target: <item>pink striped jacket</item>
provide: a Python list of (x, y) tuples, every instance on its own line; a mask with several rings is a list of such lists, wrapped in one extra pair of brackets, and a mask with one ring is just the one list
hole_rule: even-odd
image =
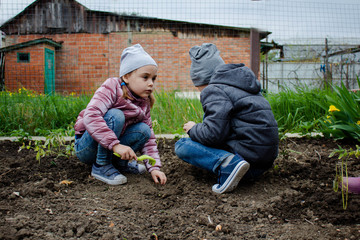
[(148, 171), (150, 172), (156, 169), (159, 170), (161, 167), (161, 163), (157, 147), (155, 135), (152, 126), (152, 122), (150, 114), (150, 99), (136, 98), (130, 94), (135, 100), (125, 99), (123, 97), (123, 91), (120, 85), (122, 79), (118, 78), (109, 78), (98, 88), (86, 108), (80, 112), (74, 126), (75, 134), (83, 134), (87, 130), (94, 140), (95, 140), (104, 147), (112, 151), (113, 146), (120, 143), (115, 134), (107, 125), (103, 118), (108, 110), (114, 108), (122, 110), (125, 116), (125, 124), (123, 131), (131, 124), (139, 122), (143, 122), (149, 126), (151, 130), (151, 134), (150, 138), (141, 151), (141, 153), (151, 156), (156, 160), (156, 164), (152, 166), (146, 162), (145, 164)]

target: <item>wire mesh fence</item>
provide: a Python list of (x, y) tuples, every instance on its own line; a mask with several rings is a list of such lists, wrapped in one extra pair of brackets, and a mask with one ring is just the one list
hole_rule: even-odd
[(157, 91), (175, 91), (188, 92), (195, 91), (189, 73), (191, 63), (188, 52), (192, 46), (208, 42), (216, 44), (225, 63), (243, 63), (253, 70), (262, 84), (263, 88), (271, 92), (276, 92), (291, 87), (303, 86), (312, 87), (321, 87), (328, 82), (337, 84), (344, 80), (349, 88), (357, 88), (356, 81), (359, 71), (360, 33), (359, 24), (360, 3), (355, 0), (336, 1), (332, 0), (303, 1), (297, 0), (282, 1), (278, 0), (229, 0), (221, 1), (209, 0), (189, 1), (167, 0), (151, 0), (147, 1), (133, 0), (116, 1), (112, 0), (39, 0), (35, 1), (19, 0), (0, 0), (0, 28), (1, 32), (0, 61), (0, 87), (2, 91), (14, 92), (24, 88), (43, 94), (70, 94), (93, 93), (106, 78), (119, 76), (120, 57), (123, 49), (133, 44), (140, 43), (149, 54), (157, 61), (159, 68), (156, 86)]

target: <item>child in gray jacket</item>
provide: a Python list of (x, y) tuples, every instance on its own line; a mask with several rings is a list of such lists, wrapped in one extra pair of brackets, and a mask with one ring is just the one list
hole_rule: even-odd
[(175, 144), (175, 151), (178, 157), (191, 164), (217, 174), (219, 183), (213, 185), (212, 190), (217, 193), (229, 192), (235, 189), (242, 178), (255, 178), (261, 175), (271, 167), (278, 154), (278, 127), (269, 103), (260, 93), (261, 87), (259, 82), (252, 71), (243, 64), (225, 64), (214, 44), (205, 43), (200, 46), (192, 47), (189, 52), (192, 63), (190, 73), (191, 78), (194, 84), (201, 92), (200, 98), (204, 111), (203, 122), (196, 124), (192, 121), (185, 123), (183, 128), (190, 138), (182, 138)]

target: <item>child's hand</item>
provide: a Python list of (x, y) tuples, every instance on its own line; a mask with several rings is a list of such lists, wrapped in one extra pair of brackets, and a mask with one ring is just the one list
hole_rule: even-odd
[(132, 149), (131, 147), (125, 145), (119, 144), (115, 144), (113, 148), (113, 152), (118, 154), (120, 155), (122, 160), (130, 160), (137, 159), (137, 157), (135, 153)]
[(153, 170), (151, 173), (151, 175), (153, 179), (156, 184), (161, 183), (159, 184), (163, 185), (165, 184), (167, 180), (166, 176), (162, 171), (158, 170)]
[(187, 133), (195, 124), (196, 126), (196, 123), (192, 121), (188, 121), (190, 122), (185, 123), (183, 127), (183, 130)]

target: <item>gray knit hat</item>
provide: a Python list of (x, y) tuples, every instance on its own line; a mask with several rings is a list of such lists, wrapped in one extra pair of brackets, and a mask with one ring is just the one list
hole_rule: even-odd
[(157, 65), (154, 59), (144, 50), (140, 44), (136, 44), (123, 50), (121, 57), (120, 70), (120, 77), (124, 76), (124, 75), (133, 71), (141, 67), (148, 65), (155, 65), (157, 68)]
[(195, 86), (200, 86), (209, 84), (210, 79), (214, 72), (216, 67), (220, 65), (225, 63), (221, 57), (220, 58), (220, 53), (215, 45), (211, 43), (204, 43), (200, 46), (194, 46), (189, 50), (189, 54), (192, 61), (190, 71), (190, 76)]

